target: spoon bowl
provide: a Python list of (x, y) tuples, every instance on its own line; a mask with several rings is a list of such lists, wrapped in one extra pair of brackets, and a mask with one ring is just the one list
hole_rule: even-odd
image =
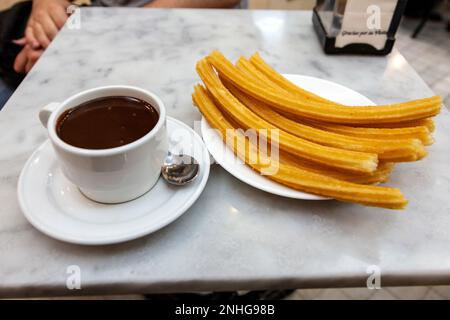
[(176, 155), (169, 151), (167, 156), (161, 169), (162, 177), (169, 183), (175, 185), (184, 185), (189, 183), (193, 181), (198, 176), (199, 170), (199, 165), (197, 161), (192, 157), (184, 154)]

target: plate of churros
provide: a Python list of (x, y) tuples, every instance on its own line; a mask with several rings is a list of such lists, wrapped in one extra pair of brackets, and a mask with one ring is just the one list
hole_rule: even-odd
[[(433, 117), (439, 114), (442, 102), (440, 97), (436, 96), (385, 105), (377, 105), (362, 95), (350, 89), (326, 80), (294, 75), (282, 75), (275, 70), (257, 53), (248, 58), (242, 57), (234, 64), (217, 50), (197, 63), (197, 71), (203, 83), (195, 86), (192, 100), (203, 116), (202, 132), (206, 145), (216, 161), (237, 178), (255, 187), (275, 194), (294, 198), (316, 200), (328, 198), (370, 206), (392, 209), (404, 209), (407, 204), (406, 198), (398, 188), (378, 184), (387, 182), (396, 163), (418, 161), (427, 155), (426, 147), (433, 143), (432, 133), (434, 129)], [(231, 160), (233, 155), (241, 161)]]
[[(284, 197), (307, 200), (330, 200), (331, 198), (317, 195), (296, 190), (277, 182), (270, 180), (263, 175), (253, 170), (233, 152), (232, 148), (228, 148), (219, 131), (211, 127), (205, 117), (202, 117), (201, 124), (201, 130), (204, 141), (210, 153), (218, 164), (231, 174), (240, 180), (254, 187), (267, 192)], [(300, 87), (316, 94), (320, 94), (326, 98), (341, 103), (346, 103), (350, 105), (374, 105), (374, 103), (363, 95), (351, 89), (333, 82), (313, 77), (300, 75), (286, 74), (281, 74), (288, 80)], [(251, 137), (252, 133), (246, 133)], [(266, 173), (270, 174), (270, 170)]]

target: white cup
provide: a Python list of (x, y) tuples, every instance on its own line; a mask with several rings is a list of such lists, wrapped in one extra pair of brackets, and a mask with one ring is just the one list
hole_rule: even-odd
[[(155, 94), (139, 88), (128, 86), (106, 86), (92, 89), (73, 95), (61, 103), (51, 103), (40, 110), (39, 117), (43, 125), (47, 128), (49, 137), (57, 156), (62, 171), (67, 178), (79, 188), (84, 195), (95, 201), (105, 203), (118, 203), (135, 199), (150, 190), (156, 183), (160, 175), (161, 168), (168, 151), (168, 144), (166, 124), (166, 111), (163, 103)], [(56, 127), (59, 116), (65, 111), (90, 100), (110, 96), (129, 96), (140, 99), (149, 103), (159, 112), (159, 120), (151, 131), (139, 139), (126, 145), (108, 149), (86, 149), (73, 146), (61, 140), (57, 134)]]

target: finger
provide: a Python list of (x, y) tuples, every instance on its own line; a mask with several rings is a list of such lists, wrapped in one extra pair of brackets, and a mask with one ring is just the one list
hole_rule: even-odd
[(27, 39), (24, 37), (23, 37), (19, 39), (12, 40), (13, 43), (17, 45), (23, 46), (27, 43)]
[(29, 73), (34, 65), (35, 62), (33, 62), (30, 60), (28, 60), (25, 68), (25, 72), (28, 73)]
[(36, 37), (40, 44), (43, 48), (47, 48), (50, 43), (50, 39), (47, 36), (42, 26), (38, 23), (36, 23), (33, 27), (33, 31)]
[(28, 73), (32, 68), (41, 55), (43, 51), (44, 50), (30, 50), (29, 52), (28, 50), (27, 61), (25, 68), (25, 71)]
[(58, 30), (62, 28), (68, 18), (68, 15), (64, 8), (60, 7), (57, 7), (59, 8), (55, 10), (50, 12), (51, 17), (53, 20)]
[(55, 23), (49, 15), (47, 15), (43, 17), (39, 24), (41, 25), (47, 37), (50, 41), (53, 40), (56, 35), (58, 31), (58, 29)]
[(27, 63), (28, 58), (27, 57), (27, 51), (24, 47), (24, 49), (22, 49), (16, 57), (13, 68), (17, 73), (21, 73), (25, 72), (25, 68)]
[(41, 46), (34, 33), (34, 31), (32, 27), (28, 25), (25, 31), (25, 35), (27, 42), (28, 43), (29, 43), (32, 48), (38, 48)]
[(40, 57), (43, 54), (44, 50), (31, 50), (28, 55), (28, 59), (34, 64)]
[(36, 51), (33, 51), (31, 55), (29, 55), (29, 64), (30, 66), (27, 72), (33, 67), (40, 57), (42, 55), (43, 51), (44, 50), (40, 50)]
[(32, 68), (34, 65), (35, 61), (32, 61), (28, 59), (28, 60), (25, 67), (25, 72), (28, 73), (29, 73)]

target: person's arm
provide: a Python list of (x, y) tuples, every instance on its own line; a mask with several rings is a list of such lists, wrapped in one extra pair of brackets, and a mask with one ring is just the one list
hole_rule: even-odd
[(182, 8), (227, 8), (232, 7), (240, 3), (240, 0), (155, 0), (145, 6), (145, 7), (158, 8), (171, 8), (175, 7)]

